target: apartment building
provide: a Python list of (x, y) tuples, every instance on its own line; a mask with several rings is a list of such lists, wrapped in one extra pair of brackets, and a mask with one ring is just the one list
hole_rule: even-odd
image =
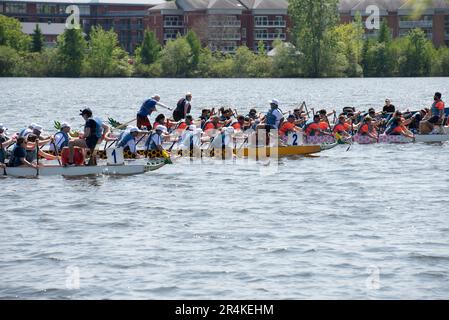
[[(358, 11), (361, 15), (364, 22), (372, 15), (374, 5), (379, 11), (380, 19), (387, 21), (394, 37), (400, 37), (406, 35), (411, 29), (420, 28), (424, 31), (429, 39), (437, 46), (449, 45), (449, 2), (442, 0), (434, 1), (416, 17), (412, 1), (406, 0), (364, 0), (360, 1), (352, 0), (341, 0), (339, 7), (340, 17), (342, 23), (353, 22)], [(379, 29), (366, 28), (365, 32), (367, 37), (373, 37), (377, 35)]]
[(148, 9), (154, 6), (166, 2), (162, 0), (50, 0), (18, 0), (6, 1), (0, 0), (0, 14), (16, 18), (21, 21), (24, 33), (31, 34), (35, 28), (36, 24), (38, 24), (45, 38), (46, 45), (51, 46), (55, 45), (57, 36), (64, 32), (66, 19), (71, 13), (66, 12), (67, 7), (71, 5), (76, 5), (79, 10), (80, 24), (84, 32), (87, 34), (92, 26), (101, 25), (104, 29), (108, 30), (112, 28), (117, 34), (120, 42), (124, 49), (133, 52), (135, 48), (143, 39), (144, 30), (148, 28)]
[(288, 5), (288, 0), (176, 0), (149, 8), (150, 28), (154, 30), (159, 40), (165, 42), (176, 37), (178, 34), (183, 35), (189, 30), (194, 30), (202, 40), (204, 45), (208, 45), (213, 50), (228, 52), (234, 52), (238, 46), (245, 45), (257, 51), (259, 41), (262, 41), (267, 49), (271, 49), (274, 39), (286, 40), (289, 26), (287, 13)]

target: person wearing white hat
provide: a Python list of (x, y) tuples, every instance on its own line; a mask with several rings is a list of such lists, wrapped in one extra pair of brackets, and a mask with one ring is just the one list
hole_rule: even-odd
[(139, 129), (136, 127), (132, 127), (128, 130), (130, 131), (124, 135), (122, 139), (118, 142), (117, 146), (120, 148), (124, 148), (124, 151), (128, 151), (135, 155), (137, 154), (137, 137), (139, 134)]
[(185, 119), (187, 114), (190, 114), (191, 110), (191, 106), (192, 94), (191, 92), (187, 92), (185, 96), (178, 101), (177, 106), (173, 112), (173, 120), (177, 122), (182, 120)]
[(164, 125), (160, 125), (156, 128), (155, 133), (153, 133), (147, 140), (145, 146), (146, 146), (148, 150), (155, 150), (162, 151), (164, 150), (162, 145), (163, 141), (162, 135), (165, 133), (168, 133), (167, 129)]
[(148, 129), (152, 129), (151, 124), (149, 118), (153, 112), (157, 111), (156, 106), (160, 106), (167, 109), (171, 111), (172, 109), (165, 105), (160, 102), (161, 97), (157, 94), (154, 94), (151, 98), (145, 101), (140, 108), (138, 112), (136, 117), (137, 121), (137, 125), (138, 129), (142, 129), (145, 127)]
[(265, 118), (265, 128), (268, 132), (271, 129), (279, 129), (280, 126), (284, 120), (284, 118), (282, 112), (279, 108), (279, 101), (276, 99), (272, 99), (270, 102), (270, 109), (267, 113), (266, 117)]
[(28, 127), (23, 129), (19, 132), (18, 137), (26, 137), (30, 134), (33, 133), (34, 127), (38, 125), (34, 123), (33, 123), (28, 126)]
[(50, 145), (50, 149), (51, 151), (55, 151), (55, 145), (59, 154), (60, 151), (61, 152), (64, 147), (68, 147), (69, 143), (71, 139), (69, 134), (71, 129), (71, 125), (66, 122), (62, 122), (60, 131), (55, 134), (54, 137), (55, 142)]

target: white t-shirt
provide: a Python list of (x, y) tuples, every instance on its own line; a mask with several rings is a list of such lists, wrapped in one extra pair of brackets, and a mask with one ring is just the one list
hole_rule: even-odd
[(272, 115), (276, 117), (276, 128), (279, 128), (280, 122), (283, 117), (283, 115), (279, 108), (275, 109), (272, 113)]
[(150, 139), (151, 139), (149, 143), (150, 143), (150, 148), (152, 144), (153, 141), (156, 146), (162, 145), (162, 140), (161, 136), (157, 134), (153, 134)]

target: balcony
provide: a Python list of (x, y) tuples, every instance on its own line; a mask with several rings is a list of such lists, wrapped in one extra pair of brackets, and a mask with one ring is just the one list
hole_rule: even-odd
[(209, 27), (231, 27), (240, 28), (241, 26), (241, 21), (237, 20), (235, 21), (209, 21)]
[(220, 34), (222, 35), (214, 34), (210, 35), (209, 40), (219, 41), (222, 40), (231, 40), (236, 41), (241, 40), (241, 34), (239, 33), (233, 33), (231, 34)]
[(164, 27), (174, 27), (183, 28), (184, 26), (184, 22), (182, 21), (164, 21)]
[(286, 21), (255, 21), (255, 27), (286, 27)]
[(255, 36), (255, 40), (277, 40), (275, 39), (285, 40), (286, 38), (286, 34), (284, 33), (256, 33)]
[(407, 29), (420, 28), (424, 28), (422, 29), (428, 28), (432, 28), (433, 26), (433, 21), (431, 20), (422, 20), (420, 21), (400, 21), (399, 24), (399, 28)]

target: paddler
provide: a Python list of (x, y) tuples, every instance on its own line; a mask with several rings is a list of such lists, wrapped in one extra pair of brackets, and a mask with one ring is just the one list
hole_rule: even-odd
[(149, 151), (150, 150), (164, 151), (163, 146), (163, 139), (162, 135), (169, 132), (167, 132), (167, 128), (164, 126), (160, 125), (155, 129), (155, 133), (150, 136), (147, 140), (146, 144), (145, 145)]
[(27, 145), (26, 139), (23, 137), (19, 137), (17, 140), (11, 155), (8, 166), (13, 167), (27, 166), (30, 167), (35, 168), (39, 167), (35, 164), (26, 160), (27, 153), (26, 149)]
[(153, 112), (157, 111), (156, 107), (157, 105), (167, 109), (172, 111), (172, 109), (166, 106), (160, 102), (161, 97), (157, 94), (155, 94), (149, 99), (144, 102), (141, 107), (138, 113), (136, 118), (137, 120), (137, 127), (142, 130), (144, 127), (148, 130), (152, 130), (151, 124), (149, 118)]
[(359, 131), (358, 129), (358, 134), (362, 136), (367, 136), (375, 140), (377, 140), (378, 136), (377, 131), (373, 123), (373, 119), (370, 115), (366, 116), (360, 126)]
[(220, 126), (219, 123), (219, 117), (216, 115), (212, 116), (210, 118), (206, 123), (203, 130), (207, 135), (211, 137), (215, 136), (216, 129), (217, 130), (218, 130)]
[(345, 138), (351, 138), (351, 136), (349, 133), (350, 129), (351, 131), (351, 127), (350, 125), (347, 121), (345, 114), (340, 114), (338, 118), (338, 122), (337, 123), (334, 127), (333, 129), (333, 133), (336, 135), (338, 134), (340, 137)]
[(187, 116), (186, 114), (185, 120), (181, 122), (177, 128), (177, 129), (183, 131), (181, 130), (186, 130), (189, 126), (193, 124), (193, 116), (189, 114)]
[(302, 131), (300, 128), (295, 125), (296, 117), (292, 114), (288, 116), (287, 121), (282, 124), (280, 129), (279, 130), (279, 137), (280, 139), (285, 141), (287, 138), (289, 133), (298, 132)]
[(88, 165), (96, 165), (96, 161), (94, 152), (97, 144), (101, 144), (101, 142), (105, 139), (109, 132), (109, 127), (102, 122), (100, 118), (93, 118), (93, 114), (91, 108), (86, 108), (81, 111), (80, 116), (85, 120), (84, 133), (80, 138), (70, 141), (68, 145), (69, 149), (69, 157), (68, 161), (67, 166), (74, 166), (74, 148), (77, 147), (81, 148), (85, 150), (90, 150), (91, 154)]
[(54, 137), (54, 143), (50, 144), (50, 150), (54, 152), (55, 150), (55, 145), (58, 153), (61, 152), (64, 147), (68, 147), (70, 140), (70, 135), (71, 125), (64, 121), (61, 125), (60, 131), (55, 134)]
[(178, 122), (181, 120), (185, 119), (186, 115), (191, 113), (191, 109), (192, 93), (188, 92), (187, 92), (185, 96), (178, 101), (177, 106), (173, 112), (173, 117), (174, 121)]
[(433, 132), (437, 125), (441, 125), (441, 127), (444, 123), (445, 113), (445, 104), (442, 99), (442, 93), (436, 92), (434, 96), (434, 102), (431, 108), (431, 116), (429, 120), (421, 121), (420, 126), (420, 134), (428, 134)]
[(315, 114), (313, 118), (313, 122), (311, 123), (306, 124), (304, 131), (307, 137), (313, 136), (332, 135), (332, 134), (321, 129), (320, 126), (321, 118), (319, 114)]
[(397, 120), (397, 124), (394, 128), (394, 129), (388, 131), (387, 135), (402, 135), (408, 138), (414, 139), (414, 137), (413, 133), (408, 130), (405, 125), (405, 121), (402, 117)]
[(137, 155), (137, 138), (139, 134), (139, 129), (136, 127), (132, 127), (127, 134), (126, 133), (118, 143), (116, 147), (123, 148), (125, 152), (128, 151), (132, 153), (133, 155)]
[(10, 138), (6, 136), (6, 132), (8, 129), (2, 124), (0, 124), (0, 164), (4, 164), (6, 160), (6, 150), (10, 145), (14, 144), (17, 139), (16, 135), (11, 138)]

